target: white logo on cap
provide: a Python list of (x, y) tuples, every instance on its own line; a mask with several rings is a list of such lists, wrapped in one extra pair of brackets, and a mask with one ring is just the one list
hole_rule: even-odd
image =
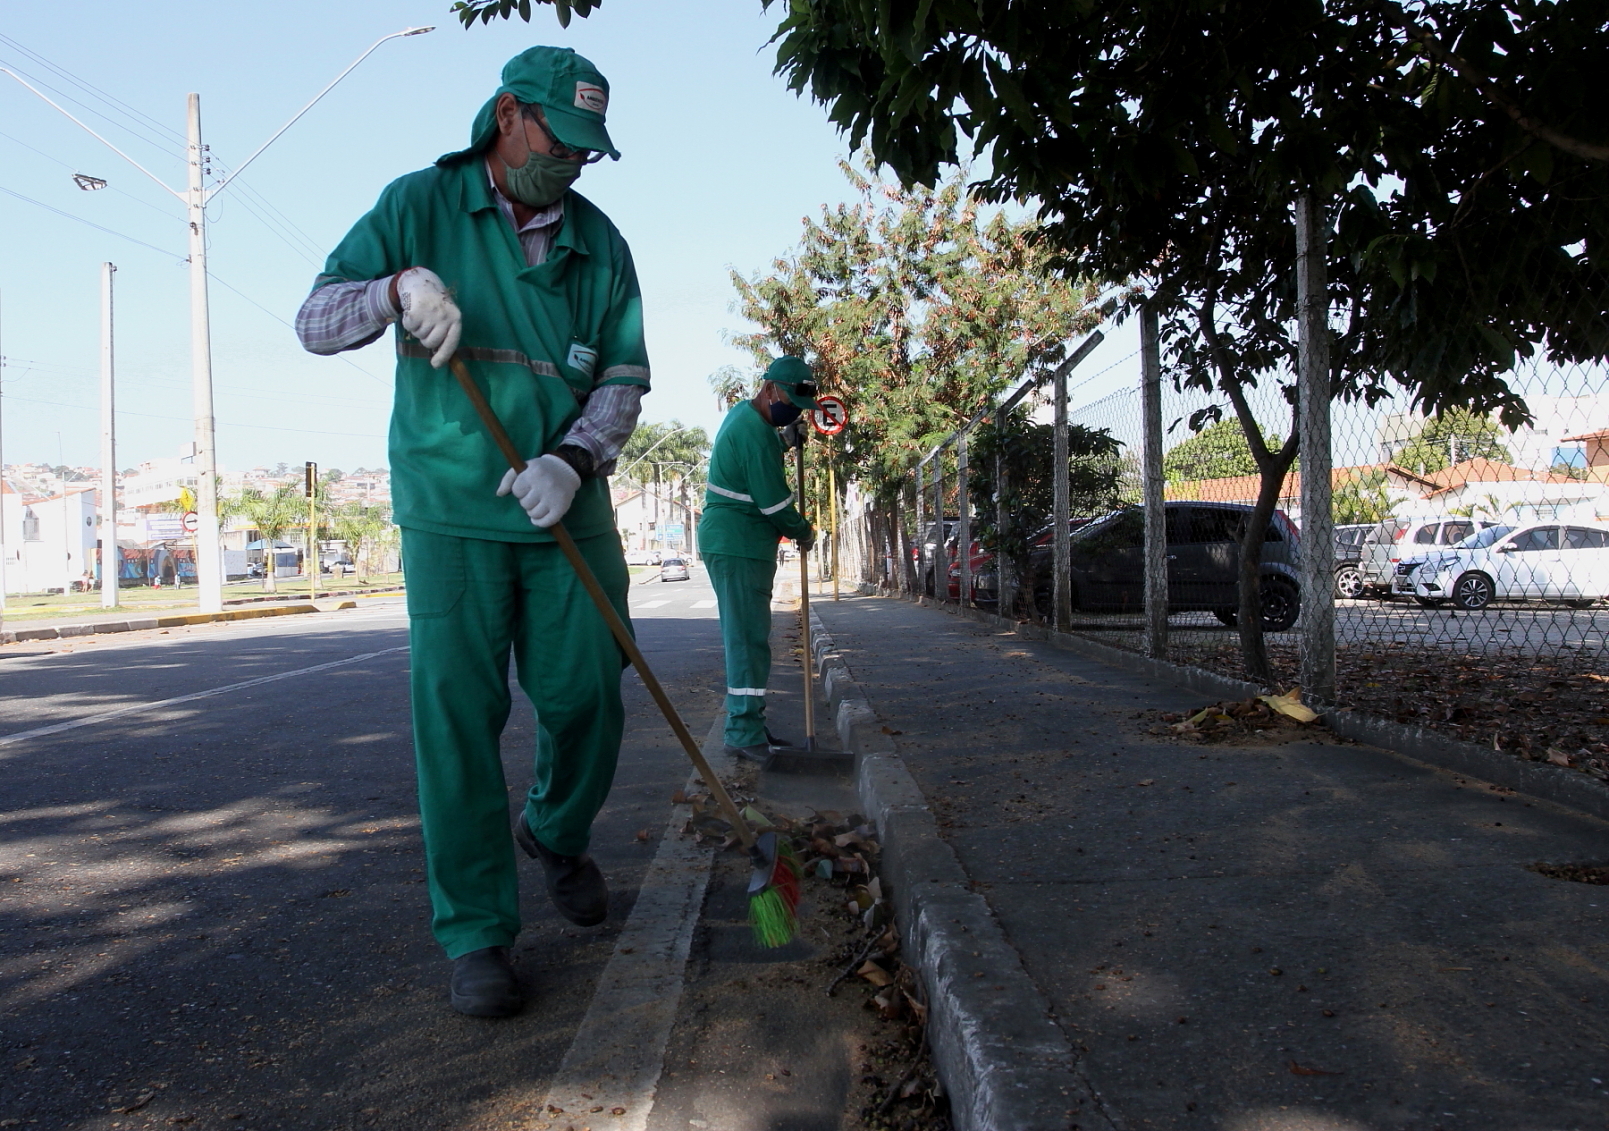
[(607, 92), (599, 86), (583, 81), (577, 80), (574, 105), (579, 108), (585, 109), (602, 115), (606, 112), (608, 97)]

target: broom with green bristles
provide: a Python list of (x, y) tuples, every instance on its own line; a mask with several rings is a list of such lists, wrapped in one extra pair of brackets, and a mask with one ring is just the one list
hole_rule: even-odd
[[(765, 947), (780, 947), (797, 935), (801, 868), (791, 845), (772, 828), (757, 833), (729, 796), (643, 656), (632, 635), (562, 523), (548, 527), (630, 663), (636, 670), (748, 853), (753, 866), (748, 887), (750, 923), (757, 941)], [(461, 360), (455, 354), (448, 364), (511, 468), (518, 474), (528, 466)]]

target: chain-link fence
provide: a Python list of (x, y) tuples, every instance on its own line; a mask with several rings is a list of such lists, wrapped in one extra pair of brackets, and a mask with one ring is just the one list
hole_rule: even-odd
[[(1342, 400), (1329, 405), (1329, 525), (1333, 525), (1333, 578), (1320, 594), (1304, 591), (1304, 528), (1302, 460), (1278, 478), (1275, 517), (1263, 534), (1257, 562), (1269, 681), (1288, 688), (1313, 669), (1315, 648), (1329, 654), (1335, 702), (1559, 762), (1598, 765), (1609, 700), (1609, 372), (1602, 366), (1533, 362), (1507, 379), (1531, 412), (1530, 424), (1511, 430), (1486, 414), (1454, 409), (1426, 417), (1403, 393), (1368, 404)], [(947, 438), (914, 467), (900, 497), (881, 506), (853, 499), (845, 533), (863, 546), (856, 558), (863, 578), (910, 595), (993, 611), (1233, 676), (1250, 674), (1240, 633), (1237, 582), (1242, 540), (1263, 482), (1236, 413), (1224, 395), (1178, 388), (1160, 373), (1160, 464), (1166, 545), (1167, 619), (1150, 639), (1145, 591), (1145, 405), (1141, 387), (1129, 387), (1077, 405), (1078, 384), (1134, 361), (1107, 348), (1056, 374), (1033, 374), (1004, 402)], [(1294, 374), (1276, 374), (1245, 390), (1246, 406), (1274, 450), (1297, 428)], [(1059, 459), (1070, 469), (1063, 491), (1065, 541), (1058, 550), (1050, 478)], [(1333, 619), (1313, 643), (1302, 606), (1316, 598), (1333, 609)], [(1036, 461), (1001, 440), (1013, 428), (1041, 453)], [(1056, 389), (1070, 384), (1067, 408), (1057, 413)], [(1091, 435), (1111, 440), (1109, 449), (1091, 450)], [(1064, 449), (1043, 457), (1061, 431)]]

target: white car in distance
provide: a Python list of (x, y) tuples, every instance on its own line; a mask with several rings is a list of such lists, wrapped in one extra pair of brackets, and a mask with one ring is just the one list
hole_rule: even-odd
[(1414, 597), (1422, 606), (1437, 607), (1450, 601), (1458, 610), (1481, 611), (1497, 600), (1551, 600), (1582, 609), (1609, 595), (1609, 525), (1585, 522), (1567, 523), (1551, 521), (1487, 527), (1453, 546), (1398, 563), (1392, 591)]

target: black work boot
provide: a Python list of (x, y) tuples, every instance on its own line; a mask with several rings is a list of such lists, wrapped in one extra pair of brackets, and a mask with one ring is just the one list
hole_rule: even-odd
[(471, 951), (454, 959), (450, 987), (450, 1001), (453, 1009), (467, 1015), (479, 1017), (505, 1017), (517, 1014), (523, 1006), (523, 996), (513, 969), (508, 946), (494, 946)]
[(724, 752), (729, 756), (760, 763), (767, 763), (773, 748), (769, 743), (759, 743), (753, 745), (740, 747), (729, 744), (724, 745)]
[(517, 844), (530, 856), (540, 861), (544, 870), (547, 889), (551, 900), (565, 918), (579, 926), (591, 926), (603, 922), (607, 916), (608, 894), (605, 879), (597, 865), (589, 855), (565, 856), (554, 852), (537, 840), (529, 826), (522, 811), (515, 823), (514, 834)]

